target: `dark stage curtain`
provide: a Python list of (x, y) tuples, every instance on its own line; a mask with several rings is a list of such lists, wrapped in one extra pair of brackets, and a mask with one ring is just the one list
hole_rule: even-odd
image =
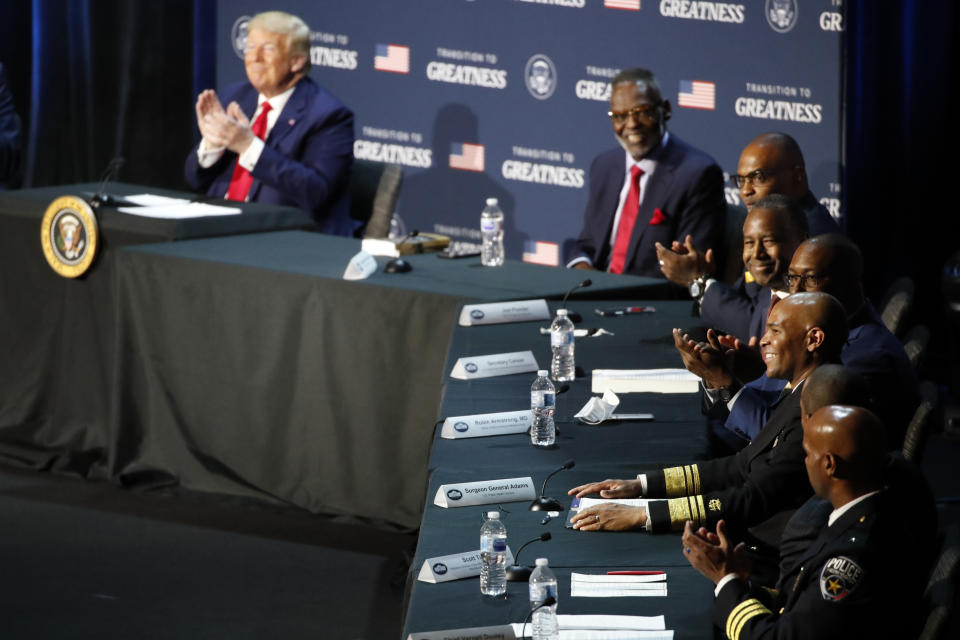
[[(126, 182), (173, 187), (183, 186), (182, 165), (193, 139), (193, 0), (165, 0), (160, 3), (116, 0), (32, 0), (30, 118), (24, 186), (40, 186), (96, 180), (113, 157), (122, 156), (127, 160), (119, 176)], [(24, 39), (28, 34), (3, 34)]]
[(879, 299), (893, 278), (910, 274), (917, 286), (917, 321), (936, 324), (944, 316), (939, 276), (945, 260), (960, 246), (955, 230), (957, 213), (956, 180), (958, 130), (955, 101), (950, 97), (958, 82), (957, 56), (958, 8), (955, 0), (898, 0), (879, 3), (874, 0), (846, 0), (846, 111), (845, 180), (847, 231), (863, 250), (866, 262), (865, 283), (872, 298)]

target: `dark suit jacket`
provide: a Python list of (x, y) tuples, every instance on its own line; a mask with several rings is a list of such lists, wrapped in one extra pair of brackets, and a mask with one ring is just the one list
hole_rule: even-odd
[(781, 512), (795, 509), (812, 494), (804, 463), (800, 404), (801, 386), (780, 402), (758, 436), (745, 448), (733, 455), (704, 462), (647, 473), (647, 498), (669, 498), (669, 500), (648, 502), (648, 513), (654, 532), (682, 530), (686, 520), (713, 529), (718, 519), (726, 519), (730, 531), (742, 534), (747, 528), (764, 522)]
[(808, 191), (806, 195), (798, 202), (806, 214), (809, 230), (809, 236), (812, 237), (828, 233), (842, 233), (839, 225), (824, 206), (818, 202), (812, 192)]
[(757, 589), (740, 580), (732, 580), (721, 589), (715, 602), (714, 621), (719, 628), (742, 640), (757, 638), (899, 638), (916, 637), (920, 610), (920, 597), (932, 565), (936, 541), (936, 512), (930, 491), (907, 489), (894, 483), (854, 506), (828, 527), (827, 519), (833, 509), (817, 497), (796, 512), (784, 531), (781, 575), (776, 590)]
[(733, 335), (741, 340), (746, 341), (755, 335), (759, 340), (764, 331), (771, 298), (771, 288), (759, 286), (756, 282), (746, 282), (742, 275), (732, 286), (718, 281), (712, 283), (704, 294), (700, 306), (700, 315), (707, 326)]
[[(886, 327), (871, 304), (867, 302), (850, 321), (852, 327), (841, 354), (841, 362), (862, 374), (870, 386), (871, 408), (883, 422), (887, 431), (887, 444), (890, 449), (901, 448), (907, 425), (920, 401), (919, 382), (901, 343)], [(771, 410), (770, 405), (784, 385), (783, 381), (769, 379), (765, 375), (747, 384), (724, 423), (726, 429), (740, 436), (744, 445), (759, 432)]]
[[(265, 141), (265, 147), (252, 173), (253, 179), (248, 201), (293, 206), (304, 210), (314, 218), (320, 231), (331, 234), (351, 236), (358, 225), (350, 218), (348, 184), (353, 158), (353, 113), (336, 98), (306, 76), (299, 82)], [(185, 178), (190, 187), (214, 197), (222, 197), (226, 194), (238, 156), (228, 150), (217, 163), (208, 169), (199, 168), (196, 146), (187, 157), (185, 165)], [(248, 82), (227, 87), (219, 97), (224, 106), (235, 100), (249, 117), (256, 111), (258, 92)]]
[[(657, 168), (647, 183), (625, 261), (624, 273), (662, 278), (654, 245), (656, 241), (668, 247), (674, 239), (682, 242), (687, 233), (692, 236), (695, 246), (704, 249), (717, 246), (725, 214), (722, 170), (709, 155), (688, 145), (671, 133), (667, 145), (654, 150), (650, 157), (658, 160)], [(597, 269), (607, 269), (611, 252), (609, 243), (621, 189), (625, 179), (625, 152), (621, 147), (600, 154), (591, 165), (589, 197), (584, 216), (584, 227), (568, 260), (586, 256)], [(665, 218), (664, 222), (654, 225), (649, 224), (657, 208)]]

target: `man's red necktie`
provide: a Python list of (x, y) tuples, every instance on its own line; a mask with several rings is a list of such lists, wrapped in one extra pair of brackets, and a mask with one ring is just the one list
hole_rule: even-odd
[[(245, 201), (253, 181), (253, 175), (239, 164), (239, 156), (238, 158), (227, 193), (227, 199), (237, 201)], [(261, 112), (252, 125), (251, 130), (254, 135), (264, 141), (267, 125), (267, 115), (271, 109), (270, 102), (264, 102)]]
[(640, 180), (643, 170), (634, 164), (631, 168), (631, 181), (630, 188), (622, 209), (609, 268), (609, 272), (618, 274), (622, 273), (625, 265), (626, 256), (639, 208)]

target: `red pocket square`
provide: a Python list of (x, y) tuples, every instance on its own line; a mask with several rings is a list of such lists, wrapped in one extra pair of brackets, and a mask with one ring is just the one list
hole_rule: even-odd
[(668, 219), (662, 212), (659, 208), (655, 208), (652, 216), (649, 222), (649, 225), (658, 225), (663, 223)]

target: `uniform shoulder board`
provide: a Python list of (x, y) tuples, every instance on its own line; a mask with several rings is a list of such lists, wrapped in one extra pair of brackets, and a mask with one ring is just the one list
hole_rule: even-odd
[(822, 568), (820, 576), (820, 588), (823, 599), (834, 602), (838, 602), (847, 598), (856, 588), (862, 579), (864, 572), (862, 568), (850, 558), (843, 556), (837, 556), (829, 559)]

